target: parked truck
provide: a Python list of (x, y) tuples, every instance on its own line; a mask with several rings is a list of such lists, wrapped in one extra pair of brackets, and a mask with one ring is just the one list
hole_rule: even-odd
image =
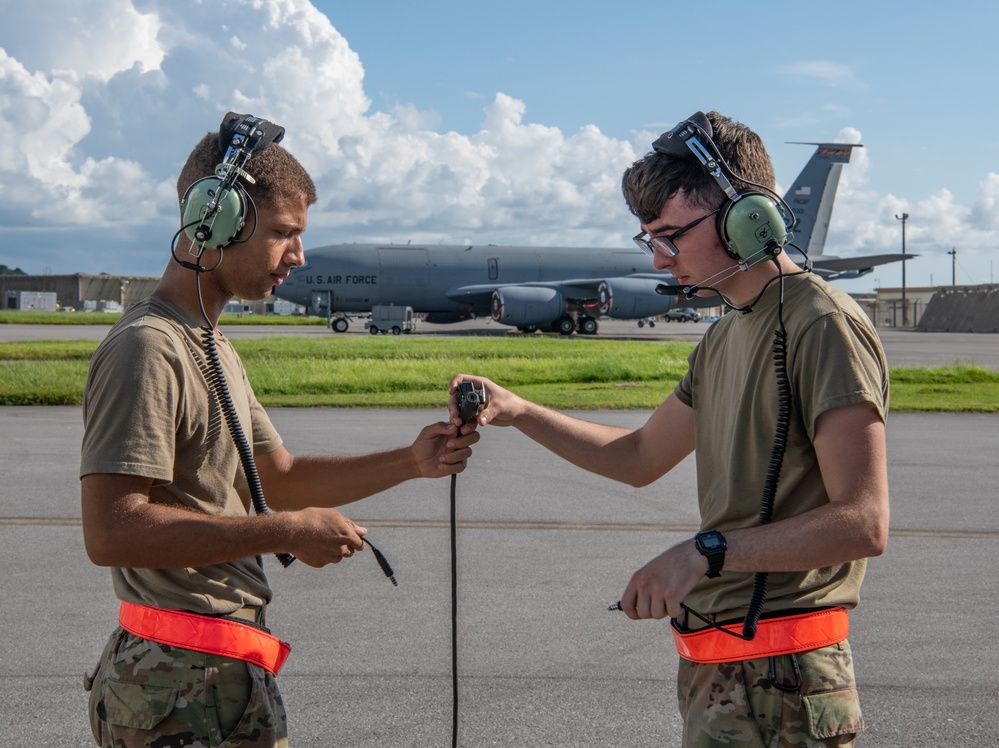
[(395, 335), (412, 332), (416, 326), (413, 309), (408, 306), (382, 305), (372, 306), (371, 319), (365, 322), (365, 326), (371, 334), (386, 333), (390, 332)]

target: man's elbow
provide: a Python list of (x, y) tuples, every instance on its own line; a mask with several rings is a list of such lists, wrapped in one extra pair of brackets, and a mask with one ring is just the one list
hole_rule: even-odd
[(886, 551), (889, 537), (889, 517), (888, 510), (878, 512), (876, 517), (869, 518), (865, 523), (862, 535), (864, 547), (863, 557), (879, 557)]
[(112, 539), (108, 537), (108, 533), (97, 532), (84, 530), (84, 545), (88, 557), (94, 565), (104, 567), (120, 566), (115, 556), (115, 550), (118, 544), (114, 543)]
[(630, 473), (622, 479), (624, 482), (634, 488), (643, 488), (648, 486), (655, 482), (660, 476), (649, 474)]

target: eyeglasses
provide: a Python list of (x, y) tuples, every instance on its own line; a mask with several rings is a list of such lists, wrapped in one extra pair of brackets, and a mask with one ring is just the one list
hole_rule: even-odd
[(648, 239), (644, 238), (647, 232), (643, 231), (632, 238), (636, 245), (650, 256), (654, 256), (656, 250), (670, 257), (678, 255), (679, 251), (674, 242), (679, 237), (693, 228), (706, 219), (718, 213), (722, 209), (720, 207), (700, 217), (669, 235), (654, 237)]

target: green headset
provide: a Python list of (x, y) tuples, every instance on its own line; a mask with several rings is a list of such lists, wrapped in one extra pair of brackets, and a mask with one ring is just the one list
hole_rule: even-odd
[(228, 112), (220, 125), (219, 134), (219, 146), (224, 155), (223, 161), (215, 169), (215, 176), (200, 179), (189, 187), (180, 203), (183, 231), (192, 242), (192, 253), (199, 258), (204, 249), (221, 249), (233, 243), (245, 224), (248, 210), (254, 206), (252, 200), (239, 180), (254, 184), (254, 179), (243, 168), (251, 156), (259, 154), (271, 144), (280, 142), (285, 132), (284, 128), (254, 116)]
[(676, 158), (690, 158), (692, 154), (705, 168), (726, 195), (726, 204), (719, 210), (716, 221), (717, 233), (727, 251), (735, 258), (741, 261), (750, 262), (776, 255), (791, 238), (790, 229), (794, 222), (793, 211), (779, 196), (765, 188), (736, 190), (727, 175), (736, 176), (713, 141), (713, 127), (705, 114), (699, 111), (659, 137), (653, 144), (654, 151)]

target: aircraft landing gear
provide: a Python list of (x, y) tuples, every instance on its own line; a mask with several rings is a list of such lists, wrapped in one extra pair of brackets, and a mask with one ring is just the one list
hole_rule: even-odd
[(342, 317), (337, 317), (332, 320), (331, 326), (334, 332), (340, 333), (344, 333), (348, 330), (349, 324), (346, 318)]
[(553, 325), (553, 329), (561, 335), (566, 336), (572, 335), (576, 328), (576, 322), (571, 316), (562, 316)]
[(578, 321), (578, 328), (580, 333), (590, 335), (596, 334), (598, 329), (598, 323), (595, 318), (587, 315), (588, 316), (581, 316)]

